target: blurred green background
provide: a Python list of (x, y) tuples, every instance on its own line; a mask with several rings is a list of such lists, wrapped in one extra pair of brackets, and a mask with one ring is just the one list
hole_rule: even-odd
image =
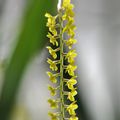
[[(48, 11), (54, 15), (56, 13), (57, 9), (57, 0), (53, 0), (52, 2), (48, 0), (30, 0), (25, 2), (27, 3), (25, 4), (23, 9), (24, 13), (21, 17), (21, 21), (19, 27), (19, 31), (17, 36), (12, 44), (11, 49), (13, 49), (14, 50), (9, 53), (11, 55), (9, 56), (8, 56), (1, 61), (0, 65), (1, 71), (0, 75), (1, 77), (3, 73), (3, 77), (1, 78), (0, 79), (1, 81), (3, 78), (3, 84), (1, 92), (0, 103), (0, 119), (2, 120), (6, 120), (10, 119), (10, 116), (11, 112), (15, 105), (15, 101), (22, 78), (22, 76), (26, 68), (26, 67), (31, 59), (38, 54), (40, 54), (47, 41), (46, 38), (47, 29), (46, 26), (46, 20), (44, 16), (47, 11), (48, 13)], [(18, 116), (18, 118), (19, 120), (23, 120), (22, 119), (27, 120), (29, 119), (30, 120), (24, 112), (28, 112), (24, 110), (26, 108), (20, 106), (14, 108), (17, 109), (13, 112), (16, 112), (13, 114), (20, 114), (26, 115), (22, 118), (20, 119)], [(18, 7), (16, 6), (20, 4), (15, 3), (13, 7)], [(6, 1), (2, 1), (1, 6), (2, 4), (4, 5)], [(17, 34), (17, 32), (15, 29), (14, 34)], [(12, 119), (16, 120), (17, 118), (14, 118), (14, 115)]]

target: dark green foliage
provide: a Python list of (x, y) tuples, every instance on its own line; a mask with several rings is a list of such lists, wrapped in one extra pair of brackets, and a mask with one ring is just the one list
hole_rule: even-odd
[(18, 37), (18, 43), (16, 47), (14, 52), (5, 72), (4, 83), (1, 96), (0, 99), (0, 120), (9, 120), (9, 115), (13, 105), (15, 101), (16, 94), (20, 84), (22, 75), (23, 74), (27, 64), (34, 54), (35, 54), (39, 51), (41, 51), (47, 41), (46, 40), (47, 29), (45, 25), (46, 25), (46, 19), (44, 16), (44, 14), (48, 11), (53, 14), (56, 12), (57, 0), (29, 0), (30, 3), (26, 9), (26, 12), (23, 18), (23, 22), (21, 32), (19, 36)]

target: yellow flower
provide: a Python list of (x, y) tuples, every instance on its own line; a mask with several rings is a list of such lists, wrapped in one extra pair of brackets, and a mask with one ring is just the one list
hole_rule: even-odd
[(48, 103), (49, 103), (51, 108), (54, 109), (58, 108), (58, 104), (56, 100), (48, 99)]
[[(68, 23), (71, 24), (69, 23), (73, 24), (74, 22), (74, 15), (73, 11), (70, 12), (69, 10), (69, 13), (65, 12), (65, 13), (62, 17), (63, 22), (64, 21), (67, 20), (67, 25)], [(68, 16), (68, 14), (69, 14), (69, 15)]]
[(68, 99), (71, 101), (75, 101), (74, 95), (75, 97), (77, 95), (77, 91), (74, 89), (72, 89), (71, 92), (68, 93)]
[(67, 8), (64, 15), (65, 15), (68, 17), (66, 18), (69, 22), (69, 17), (74, 17), (75, 14), (74, 14), (73, 10), (72, 10), (74, 6), (72, 4), (71, 8)]
[(53, 16), (48, 13), (46, 13), (45, 16), (46, 17), (48, 18), (48, 22), (47, 22), (46, 26), (49, 27), (49, 31), (53, 33), (52, 34), (56, 36), (57, 34), (57, 32), (55, 28), (56, 24), (56, 16)]
[(56, 51), (54, 50), (49, 46), (47, 47), (46, 48), (50, 51), (48, 52), (50, 53), (55, 60), (57, 57)]
[(75, 35), (75, 32), (73, 31), (77, 28), (76, 27), (75, 25), (70, 25), (68, 24), (64, 27), (63, 32), (67, 32), (68, 35), (72, 37), (76, 36)]
[(56, 24), (56, 17), (53, 17), (51, 14), (47, 13), (46, 12), (45, 17), (47, 17), (48, 18), (47, 27), (55, 26)]
[(77, 68), (77, 66), (71, 65), (69, 64), (66, 69), (66, 73), (67, 71), (69, 75), (74, 76), (75, 75), (74, 72)]
[(65, 58), (66, 60), (67, 58), (69, 63), (74, 63), (74, 59), (77, 55), (78, 54), (74, 51), (76, 50), (70, 50), (67, 54)]
[(53, 71), (57, 71), (58, 69), (58, 68), (55, 62), (48, 58), (47, 62), (50, 64), (50, 69)]
[(48, 114), (51, 118), (51, 120), (59, 120), (58, 115), (59, 114), (55, 113), (49, 112)]
[(74, 6), (71, 4), (71, 0), (64, 0), (62, 6), (63, 9), (73, 9)]
[(67, 80), (69, 81), (66, 83), (69, 89), (72, 89), (70, 90), (74, 89), (74, 85), (78, 82), (73, 78), (69, 79), (71, 80)]
[(74, 102), (72, 103), (67, 107), (67, 112), (68, 110), (69, 114), (74, 116), (75, 115), (76, 115), (75, 111), (78, 107), (77, 103), (76, 105), (75, 102)]
[[(74, 29), (72, 30), (76, 29), (76, 26), (72, 23), (74, 23), (74, 18), (69, 16), (66, 16), (67, 17), (69, 18), (65, 18), (65, 16), (64, 17), (63, 15), (62, 19), (65, 20), (67, 19), (68, 21), (63, 30), (64, 33), (66, 31), (70, 28)], [(75, 28), (72, 28), (73, 27)]]
[(56, 75), (52, 74), (51, 72), (47, 72), (47, 73), (49, 77), (51, 82), (53, 83), (57, 83)]
[(49, 31), (55, 36), (57, 36), (57, 30), (54, 28), (49, 28)]
[(56, 94), (56, 88), (53, 87), (49, 85), (48, 88), (48, 89), (50, 92), (51, 96), (55, 96)]
[(62, 6), (65, 8), (70, 4), (71, 0), (63, 0), (63, 2)]
[(62, 17), (63, 20), (68, 20), (69, 22), (69, 17), (71, 17), (73, 19), (72, 17), (74, 17), (74, 13), (73, 10), (74, 6), (70, 3), (70, 0), (65, 0), (63, 3), (62, 7), (65, 11), (63, 16)]
[(53, 34), (48, 33), (47, 37), (50, 39), (50, 43), (52, 43), (54, 45), (58, 46), (58, 42), (55, 37), (56, 36), (51, 35)]
[(78, 41), (76, 40), (77, 39), (71, 38), (66, 41), (66, 45), (67, 45), (69, 49), (71, 49), (73, 44), (74, 44)]
[(78, 120), (78, 117), (74, 116), (72, 116), (72, 118), (71, 116), (69, 120)]

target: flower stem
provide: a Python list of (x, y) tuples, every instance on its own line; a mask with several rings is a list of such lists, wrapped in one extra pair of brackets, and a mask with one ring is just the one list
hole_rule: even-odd
[(64, 120), (65, 116), (64, 118), (64, 93), (63, 95), (64, 88), (63, 75), (63, 65), (64, 61), (63, 52), (63, 34), (62, 30), (63, 26), (62, 16), (62, 12), (63, 11), (59, 10), (59, 16), (60, 30), (60, 91), (61, 105), (61, 120)]

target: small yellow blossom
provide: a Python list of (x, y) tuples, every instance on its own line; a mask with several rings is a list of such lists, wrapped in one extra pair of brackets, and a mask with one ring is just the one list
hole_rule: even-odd
[(55, 37), (56, 36), (54, 36), (50, 33), (49, 32), (47, 36), (50, 40), (50, 44), (51, 43), (54, 45), (58, 46), (58, 42)]
[(55, 16), (54, 18), (51, 14), (47, 13), (46, 12), (45, 17), (47, 17), (48, 18), (47, 27), (55, 26), (56, 24)]
[(63, 32), (68, 32), (66, 33), (72, 37), (74, 37), (74, 33), (75, 35), (74, 31), (76, 28), (76, 26), (71, 23), (73, 23), (72, 19), (71, 21), (69, 21), (66, 25), (63, 30)]
[(59, 114), (55, 113), (49, 112), (48, 114), (51, 118), (51, 120), (59, 120), (58, 115)]
[(48, 88), (48, 89), (50, 92), (51, 96), (55, 96), (56, 94), (56, 88), (53, 87), (49, 85)]
[(76, 28), (76, 26), (72, 24), (72, 25), (67, 24), (64, 28), (63, 31), (63, 32), (67, 32), (68, 35), (72, 37), (76, 36), (75, 35), (75, 32), (74, 31)]
[(47, 22), (46, 26), (49, 27), (49, 31), (54, 35), (56, 36), (57, 34), (57, 30), (55, 29), (56, 23), (56, 16), (53, 16), (48, 13), (46, 13), (45, 16), (46, 17), (48, 18), (48, 22)]
[(65, 58), (66, 60), (67, 58), (69, 63), (74, 63), (74, 59), (77, 55), (78, 54), (74, 51), (76, 50), (70, 50), (67, 54)]
[[(74, 16), (73, 18), (74, 14), (71, 13), (71, 15), (67, 15), (69, 14), (66, 12), (65, 13), (62, 17), (63, 22), (64, 21), (67, 21), (67, 25), (68, 23), (71, 24), (69, 23), (73, 24), (74, 22)], [(69, 13), (70, 13), (70, 12), (69, 11)]]
[(69, 79), (71, 80), (67, 80), (69, 81), (66, 83), (69, 89), (72, 89), (70, 90), (74, 89), (74, 86), (77, 82), (78, 81), (73, 78)]
[(68, 32), (66, 33), (72, 37), (74, 37), (75, 34), (74, 31), (76, 28), (76, 26), (72, 23), (74, 23), (74, 19), (73, 16), (74, 18), (74, 13), (72, 9), (73, 9), (73, 5), (71, 3), (70, 5), (70, 0), (65, 0), (63, 3), (63, 9), (65, 9), (65, 12), (63, 16), (62, 17), (63, 22), (65, 20), (67, 20), (68, 21), (66, 25), (63, 30), (63, 32)]
[(55, 62), (48, 58), (47, 62), (50, 64), (50, 69), (53, 71), (57, 71), (58, 69), (58, 68)]
[(47, 72), (47, 73), (49, 77), (51, 82), (53, 83), (57, 83), (56, 75), (52, 74), (51, 72)]
[(70, 4), (71, 0), (63, 0), (63, 2), (62, 6), (65, 8)]
[(77, 68), (78, 67), (70, 64), (69, 64), (66, 69), (66, 73), (67, 71), (69, 75), (74, 76), (76, 74), (74, 72)]
[(63, 22), (64, 21), (67, 20), (69, 23), (72, 19), (72, 23), (74, 23), (74, 17), (73, 19), (74, 15), (74, 12), (72, 10), (68, 9), (62, 17)]
[[(66, 16), (73, 17), (75, 16), (75, 15), (72, 9), (75, 7), (73, 6), (70, 7), (72, 8), (67, 8), (65, 12)], [(67, 17), (66, 19), (69, 21), (69, 18)]]
[[(74, 22), (74, 18), (69, 16), (64, 17), (66, 16), (65, 15), (63, 16), (62, 17), (63, 20), (68, 20), (68, 21), (64, 29), (63, 30), (64, 33), (69, 27), (70, 26), (72, 26)], [(67, 18), (66, 19), (66, 17), (67, 17)]]
[(71, 116), (69, 120), (78, 120), (78, 117), (74, 116), (72, 116), (72, 118)]
[(75, 97), (77, 95), (77, 91), (74, 89), (72, 89), (71, 92), (68, 93), (68, 99), (71, 101), (75, 101), (74, 95)]
[(69, 49), (71, 49), (73, 44), (74, 44), (78, 41), (77, 40), (73, 38), (69, 38), (66, 42), (66, 46), (67, 45)]
[(67, 108), (67, 112), (68, 110), (69, 114), (75, 116), (76, 115), (75, 111), (78, 107), (77, 103), (76, 105), (75, 102), (71, 103)]
[(54, 50), (49, 46), (47, 47), (46, 48), (50, 51), (48, 52), (50, 53), (55, 60), (57, 57), (56, 51)]
[(55, 36), (57, 36), (57, 30), (54, 28), (49, 28), (49, 31)]
[(68, 20), (68, 17), (74, 17), (74, 13), (73, 10), (74, 6), (75, 5), (71, 4), (71, 0), (64, 0), (63, 3), (62, 7), (65, 11), (65, 12), (63, 16), (65, 17), (62, 17), (66, 19), (63, 19), (63, 20), (67, 19), (65, 20)]
[(49, 103), (51, 108), (54, 109), (58, 108), (58, 104), (56, 100), (48, 99), (48, 103)]
[(63, 9), (71, 9), (72, 10), (74, 6), (71, 4), (71, 0), (64, 0), (62, 5)]

